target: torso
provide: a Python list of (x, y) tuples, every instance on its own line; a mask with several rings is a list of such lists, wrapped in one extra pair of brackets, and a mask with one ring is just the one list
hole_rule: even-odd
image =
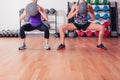
[(35, 27), (41, 24), (42, 24), (41, 15), (42, 14), (38, 14), (35, 16), (30, 16), (30, 18), (29, 23), (33, 26)]
[[(88, 22), (87, 15), (88, 12), (87, 7), (87, 3), (85, 2), (81, 2), (83, 3), (79, 3), (78, 6), (78, 14), (77, 12), (74, 18), (74, 23), (76, 23), (82, 25), (86, 24)], [(81, 7), (81, 6), (85, 8), (82, 10), (82, 11), (81, 13), (79, 7)]]

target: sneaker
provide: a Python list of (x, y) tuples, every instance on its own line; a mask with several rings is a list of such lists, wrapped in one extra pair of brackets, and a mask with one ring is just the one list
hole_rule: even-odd
[(57, 49), (58, 50), (65, 49), (65, 45), (64, 44), (60, 44)]
[(51, 49), (49, 45), (47, 44), (43, 47), (47, 50), (50, 50)]
[(19, 50), (23, 50), (26, 49), (26, 44), (23, 43), (19, 48)]
[(108, 49), (102, 44), (98, 45), (97, 44), (97, 48), (98, 48), (106, 50)]

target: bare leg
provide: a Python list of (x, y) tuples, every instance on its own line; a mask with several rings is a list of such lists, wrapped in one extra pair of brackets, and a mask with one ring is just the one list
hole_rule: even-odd
[(104, 31), (105, 29), (103, 25), (95, 24), (96, 23), (91, 23), (89, 27), (88, 26), (87, 30), (98, 30), (99, 31), (98, 40), (98, 44), (99, 46), (102, 42), (103, 37), (104, 35)]
[(22, 41), (24, 45), (26, 40), (24, 39), (22, 39), (22, 40)]
[(65, 37), (64, 31), (67, 30), (76, 30), (77, 28), (73, 25), (75, 24), (70, 23), (69, 24), (65, 24), (61, 26), (60, 27), (59, 31), (60, 35), (60, 38), (61, 44), (65, 44), (65, 38), (64, 35)]
[(50, 40), (46, 39), (45, 40), (45, 44), (48, 44), (48, 41)]

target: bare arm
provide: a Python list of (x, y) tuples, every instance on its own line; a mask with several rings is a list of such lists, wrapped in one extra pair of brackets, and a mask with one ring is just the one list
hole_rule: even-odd
[(40, 6), (38, 6), (38, 9), (40, 13), (45, 20), (48, 20), (48, 17), (44, 9), (45, 8), (43, 8)]
[(71, 10), (68, 15), (67, 18), (70, 19), (78, 12), (77, 4), (76, 4), (72, 6)]
[(25, 9), (22, 15), (21, 15), (19, 19), (20, 19), (20, 21), (24, 19), (27, 14), (26, 15), (26, 11)]
[(91, 17), (92, 20), (95, 20), (95, 15), (93, 10), (92, 5), (88, 4), (88, 13)]

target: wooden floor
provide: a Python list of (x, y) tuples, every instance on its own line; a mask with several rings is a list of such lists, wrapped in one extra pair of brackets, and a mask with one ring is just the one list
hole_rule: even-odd
[(74, 38), (67, 38), (66, 41), (66, 48), (65, 50), (57, 51), (56, 49), (59, 44), (59, 38), (50, 37), (50, 44), (52, 49), (49, 51), (44, 50), (43, 45), (44, 40), (43, 37), (27, 37), (27, 49), (23, 51), (19, 51), (18, 48), (20, 44), (20, 39), (18, 38), (0, 38), (0, 80), (120, 80), (120, 38), (104, 38), (103, 42), (108, 49), (108, 51), (100, 50), (99, 51), (96, 47), (97, 42), (97, 38), (88, 38), (84, 37)]

